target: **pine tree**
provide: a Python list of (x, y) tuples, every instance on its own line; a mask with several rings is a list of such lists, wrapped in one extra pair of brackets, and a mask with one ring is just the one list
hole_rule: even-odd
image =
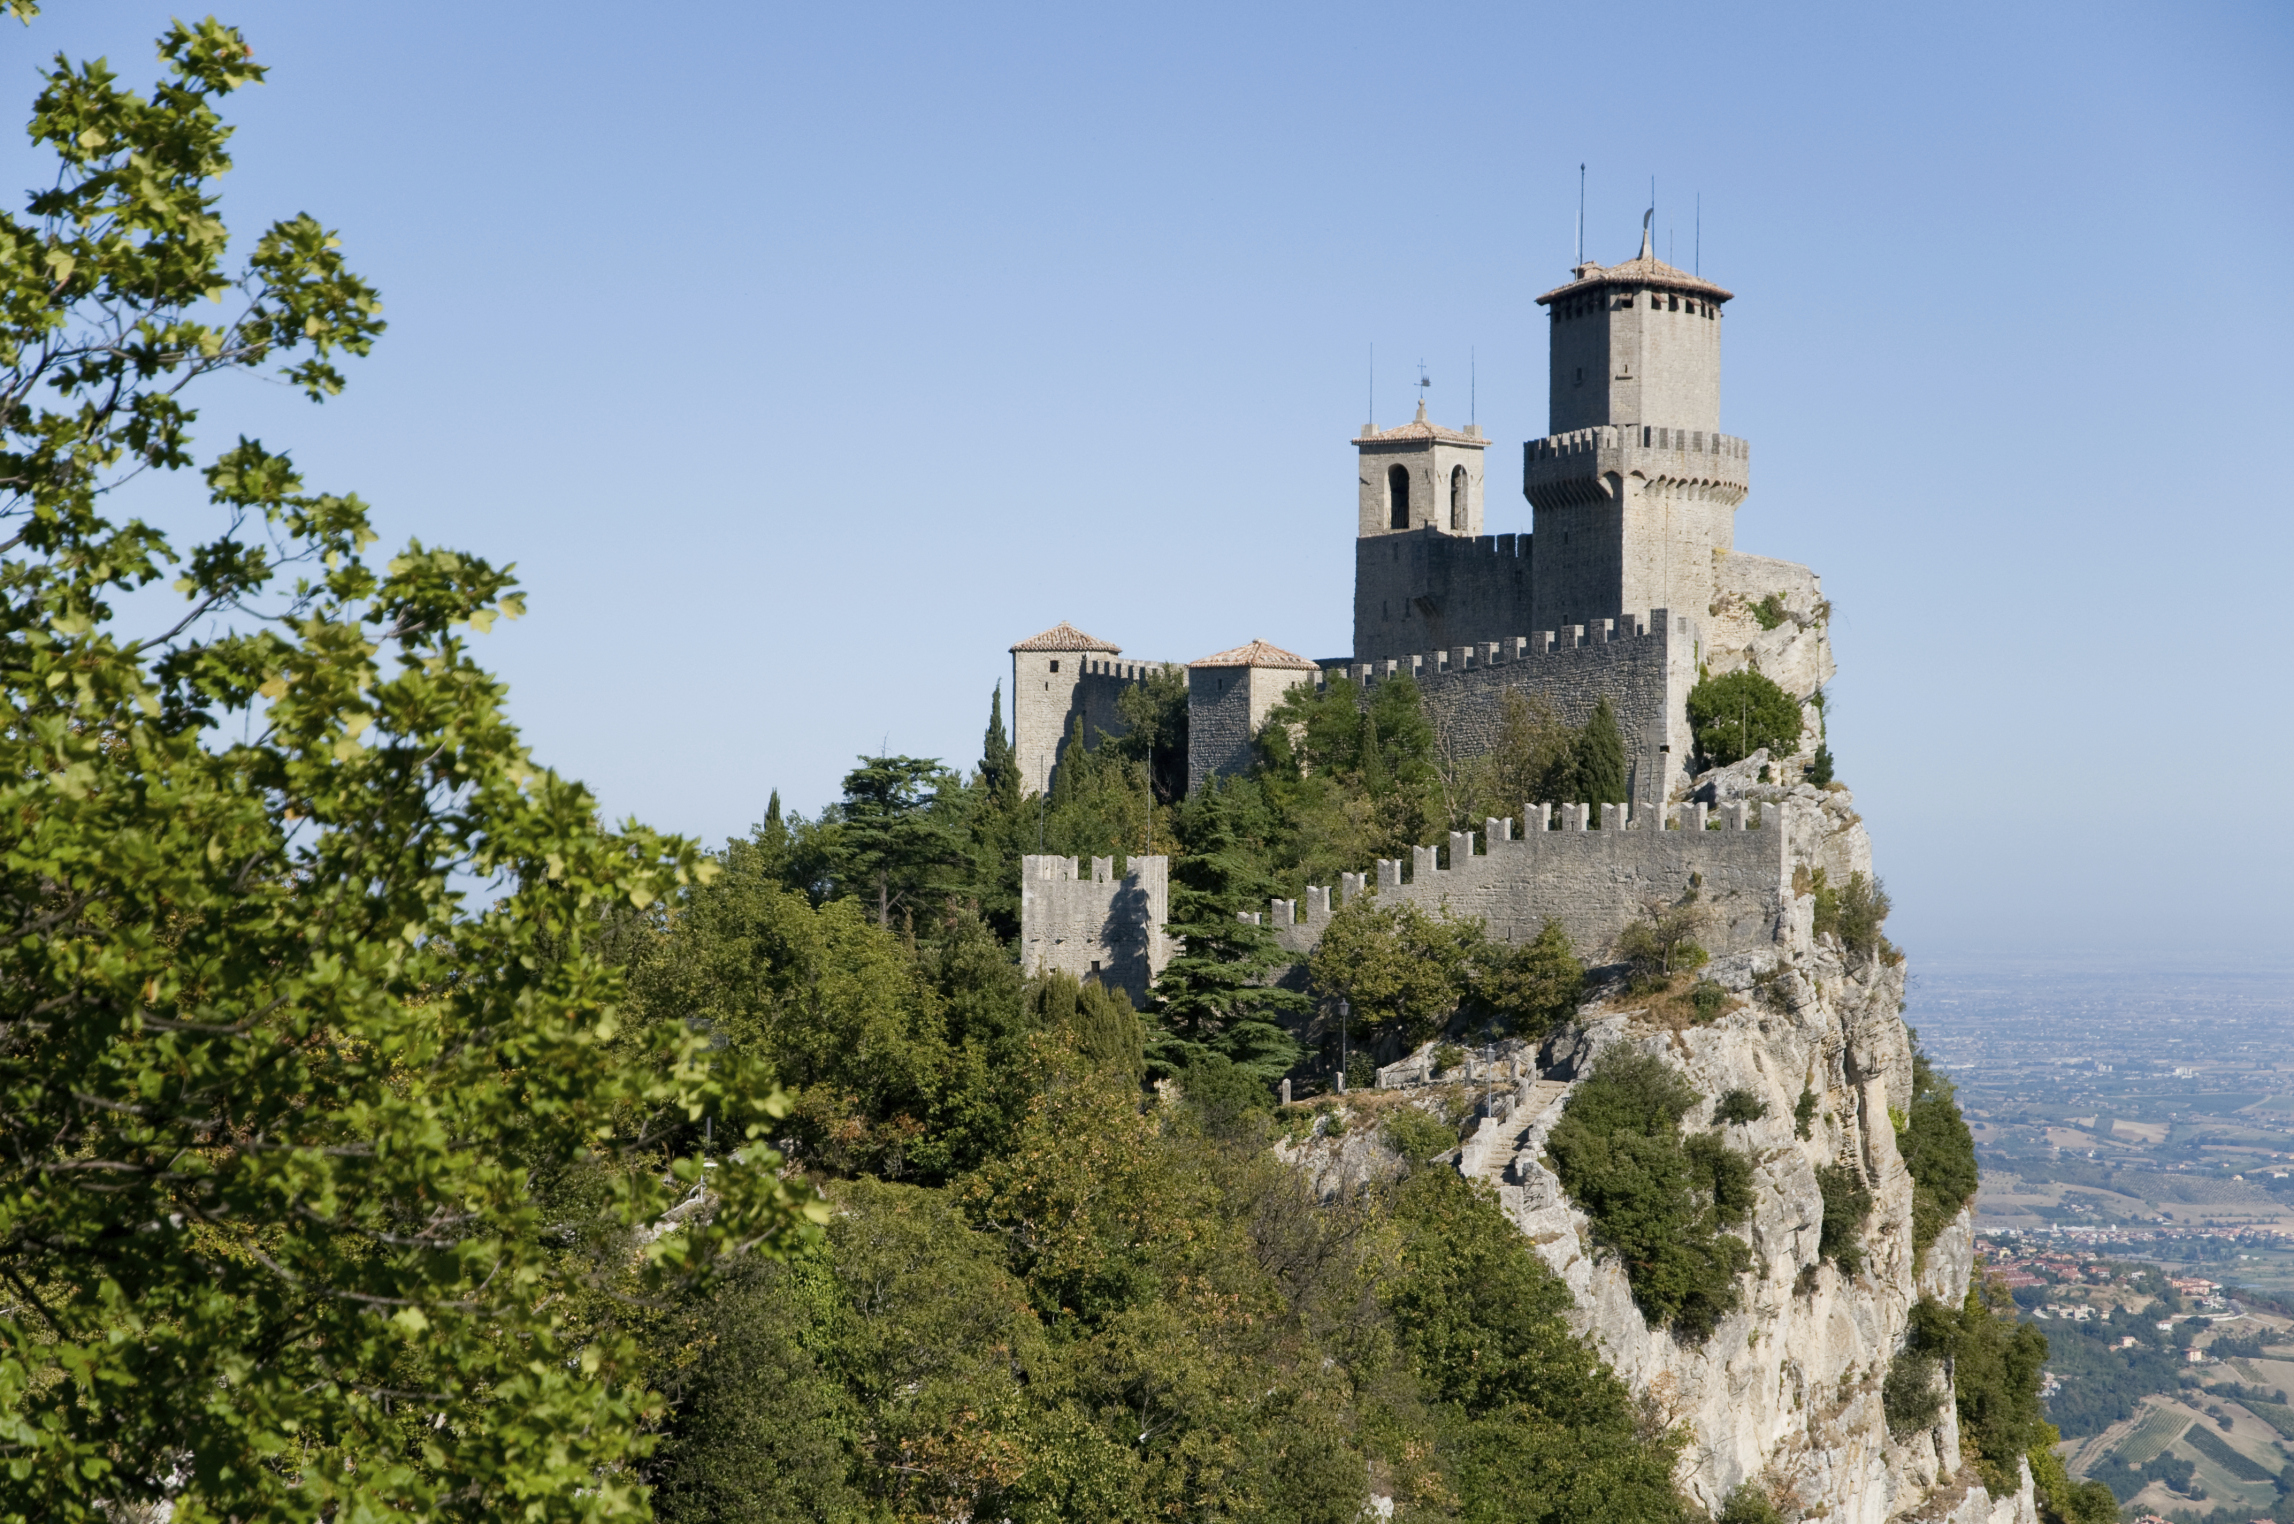
[(1169, 930), (1183, 945), (1156, 982), (1163, 1031), (1152, 1045), (1148, 1063), (1158, 1077), (1176, 1076), (1209, 1054), (1217, 1054), (1269, 1084), (1294, 1066), (1301, 1050), (1277, 1018), (1306, 1008), (1302, 995), (1264, 983), (1270, 973), (1292, 961), (1267, 927), (1239, 918), (1244, 911), (1264, 911), (1275, 886), (1241, 843), (1236, 826), (1245, 781), (1229, 780), (1211, 785), (1189, 801), (1183, 828), (1189, 849), (1173, 865)]

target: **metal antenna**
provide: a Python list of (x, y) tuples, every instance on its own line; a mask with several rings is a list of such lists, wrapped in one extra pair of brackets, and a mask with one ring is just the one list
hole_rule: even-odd
[(1369, 389), (1368, 394), (1365, 433), (1374, 432), (1375, 400), (1375, 347), (1374, 342), (1369, 347)]
[(1701, 276), (1701, 190), (1696, 197), (1695, 236), (1692, 273)]
[(1580, 205), (1578, 213), (1577, 228), (1576, 264), (1580, 266), (1584, 263), (1585, 195), (1585, 178), (1586, 166), (1581, 161), (1580, 170)]
[(1469, 423), (1478, 426), (1478, 349), (1470, 347), (1469, 354)]

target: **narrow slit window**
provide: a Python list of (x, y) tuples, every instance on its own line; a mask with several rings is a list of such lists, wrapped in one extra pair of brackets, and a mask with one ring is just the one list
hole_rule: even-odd
[(1388, 473), (1390, 528), (1396, 530), (1408, 529), (1411, 524), (1409, 471), (1404, 466), (1394, 465)]

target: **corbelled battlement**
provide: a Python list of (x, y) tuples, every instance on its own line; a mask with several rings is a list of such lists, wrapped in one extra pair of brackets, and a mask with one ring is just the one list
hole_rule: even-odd
[(1337, 908), (1367, 893), (1482, 921), (1493, 939), (1520, 944), (1535, 937), (1548, 919), (1558, 920), (1579, 950), (1597, 955), (1653, 902), (1674, 903), (1693, 886), (1709, 917), (1700, 941), (1719, 954), (1775, 942), (1790, 928), (1790, 834), (1779, 819), (1757, 818), (1741, 802), (1716, 813), (1699, 804), (1659, 812), (1616, 805), (1531, 805), (1524, 812), (1527, 829), (1517, 834), (1511, 819), (1490, 818), (1483, 833), (1450, 832), (1447, 848), (1414, 847), (1411, 860), (1379, 859), (1370, 874), (1342, 874), (1337, 898), (1327, 886), (1309, 887), (1305, 901), (1273, 900), (1266, 918), (1285, 950), (1310, 955)]
[(1553, 508), (1612, 499), (1608, 476), (1637, 477), (1656, 490), (1708, 499), (1734, 507), (1749, 491), (1749, 442), (1714, 432), (1649, 425), (1589, 427), (1524, 443), (1523, 493), (1536, 508)]
[(1088, 880), (1073, 857), (1031, 854), (1021, 857), (1021, 954), (1024, 973), (1061, 972), (1128, 990), (1135, 1005), (1144, 1005), (1152, 981), (1169, 960), (1167, 856), (1131, 856), (1126, 874), (1117, 878), (1112, 857), (1092, 857)]

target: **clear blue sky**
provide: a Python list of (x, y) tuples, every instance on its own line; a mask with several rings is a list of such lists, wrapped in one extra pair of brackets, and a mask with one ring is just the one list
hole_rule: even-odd
[[(259, 4), (233, 7), (273, 78), (243, 96), (226, 213), (238, 228), (307, 208), (384, 290), (391, 330), (340, 400), (315, 410), (251, 382), (209, 398), (207, 437), (250, 431), (292, 449), (317, 485), (367, 496), (383, 530), (518, 563), (533, 613), (487, 639), (539, 757), (592, 783), (607, 810), (713, 839), (746, 830), (772, 788), (808, 811), (830, 800), (854, 754), (880, 747), (971, 763), (1008, 643), (1065, 617), (1145, 658), (1187, 659), (1258, 636), (1317, 657), (1348, 646), (1355, 431), (1375, 343), (1380, 420), (1402, 419), (1423, 358), (1437, 418), (1463, 423), (1474, 354), (1480, 425), (1495, 437), (1488, 528), (1528, 529), (1509, 463), (1545, 427), (1544, 328), (1532, 298), (1566, 278), (1583, 161), (1592, 258), (1629, 256), (1654, 174), (1661, 253), (1732, 288), (1722, 423), (1754, 444), (1738, 547), (1813, 564), (1838, 610), (1835, 751), (1867, 817), (1914, 956), (2282, 949), (2294, 897), (2286, 583), (2294, 556), (2289, 163), (2294, 163), (2294, 12), (2282, 4), (1560, 7)], [(29, 30), (0, 30), (0, 68), (23, 103), (48, 52), (100, 53), (141, 81), (168, 10), (136, 0), (63, 0)]]

